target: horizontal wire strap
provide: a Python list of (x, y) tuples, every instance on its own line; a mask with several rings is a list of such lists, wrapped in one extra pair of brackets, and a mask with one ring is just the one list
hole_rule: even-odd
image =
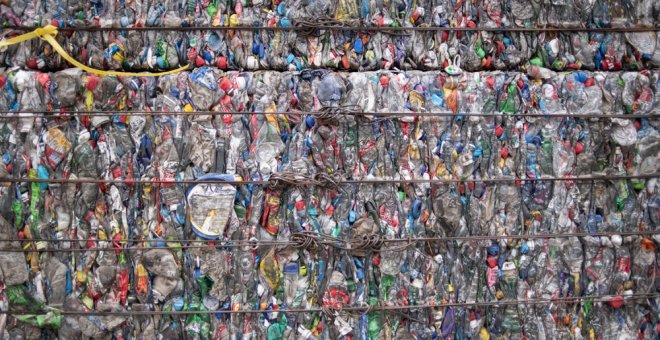
[[(430, 184), (482, 182), (483, 183), (518, 183), (544, 181), (554, 182), (573, 181), (579, 182), (588, 181), (615, 180), (630, 180), (634, 179), (638, 180), (660, 178), (659, 173), (644, 175), (623, 175), (619, 176), (613, 175), (572, 177), (523, 178), (501, 178), (479, 179), (378, 179), (344, 180), (336, 179), (333, 183), (337, 185), (344, 184), (418, 184), (426, 183)], [(182, 184), (219, 183), (235, 185), (272, 185), (278, 183), (270, 180), (212, 180), (212, 179), (200, 181), (194, 180), (141, 180), (137, 179), (121, 180), (115, 179), (111, 180), (80, 178), (73, 179), (69, 178), (56, 179), (34, 178), (22, 178), (0, 177), (0, 183), (4, 182), (19, 183), (87, 183), (110, 184)], [(320, 185), (320, 181), (313, 179), (308, 179), (304, 180), (296, 179), (295, 185)]]
[[(57, 313), (61, 315), (120, 316), (141, 316), (174, 315), (215, 314), (237, 314), (280, 313), (339, 312), (359, 312), (408, 310), (423, 309), (433, 309), (453, 307), (501, 307), (513, 305), (536, 305), (570, 303), (576, 303), (585, 301), (594, 302), (609, 302), (623, 297), (617, 295), (606, 295), (603, 296), (561, 297), (549, 299), (544, 298), (536, 299), (507, 300), (483, 302), (451, 302), (434, 304), (414, 305), (407, 305), (397, 306), (393, 305), (383, 306), (348, 306), (340, 308), (326, 306), (319, 308), (263, 309), (265, 310), (237, 310), (233, 309), (223, 310), (203, 310), (195, 311), (189, 310), (183, 311), (109, 311), (105, 312), (97, 311), (63, 311), (52, 309), (39, 312), (17, 311), (0, 311), (0, 314), (17, 315), (41, 315), (49, 313)], [(651, 299), (660, 297), (660, 293), (650, 293), (646, 294), (635, 294), (624, 296), (623, 300), (644, 299)]]
[(493, 114), (474, 112), (462, 112), (456, 113), (446, 112), (361, 112), (345, 110), (341, 108), (326, 108), (327, 110), (316, 111), (312, 112), (298, 111), (274, 112), (246, 112), (232, 111), (228, 112), (218, 111), (177, 112), (161, 111), (76, 111), (72, 112), (64, 111), (53, 111), (49, 113), (42, 111), (0, 111), (0, 120), (7, 120), (23, 118), (46, 119), (55, 119), (74, 118), (82, 116), (95, 117), (132, 116), (176, 116), (193, 117), (205, 115), (311, 115), (323, 119), (331, 119), (343, 116), (408, 117), (406, 116), (426, 117), (485, 117), (504, 118), (511, 117), (522, 118), (527, 117), (551, 119), (555, 118), (600, 119), (616, 118), (625, 119), (660, 119), (660, 114), (645, 115), (641, 114), (535, 114), (531, 113)]
[[(163, 239), (123, 239), (119, 240), (99, 239), (73, 239), (69, 238), (55, 239), (0, 239), (0, 243), (5, 242), (52, 242), (56, 243), (73, 242), (106, 242), (118, 245), (113, 247), (101, 247), (79, 248), (47, 249), (37, 250), (32, 248), (18, 249), (5, 249), (0, 252), (50, 252), (54, 253), (63, 252), (94, 251), (137, 251), (157, 249), (177, 250), (182, 249), (227, 249), (245, 247), (255, 248), (276, 246), (281, 247), (291, 246), (298, 249), (315, 249), (321, 246), (328, 246), (337, 248), (341, 250), (363, 250), (378, 251), (386, 244), (407, 243), (402, 249), (419, 242), (423, 242), (478, 241), (507, 240), (530, 240), (580, 237), (639, 236), (651, 236), (660, 235), (660, 230), (655, 231), (609, 232), (579, 233), (501, 235), (477, 235), (445, 237), (416, 237), (396, 239), (383, 239), (380, 235), (371, 234), (345, 240), (340, 239), (326, 235), (307, 232), (299, 232), (291, 234), (290, 240), (273, 241), (255, 240), (212, 240), (190, 239), (173, 240)], [(174, 243), (203, 242), (207, 244), (195, 244), (170, 246), (140, 247), (134, 245), (126, 247), (119, 246), (120, 244), (145, 242), (162, 243)], [(393, 248), (383, 248), (382, 249), (390, 252)]]
[[(73, 27), (58, 27), (58, 31), (65, 32), (96, 32), (119, 31), (240, 31), (256, 31), (260, 30), (281, 31), (297, 31), (305, 33), (311, 30), (352, 31), (395, 32), (422, 31), (429, 32), (441, 31), (458, 32), (473, 32), (477, 31), (490, 32), (574, 32), (607, 33), (652, 32), (660, 31), (660, 27), (613, 27), (609, 28), (565, 27), (536, 27), (532, 28), (514, 27), (439, 27), (417, 26), (410, 27), (364, 26), (330, 25), (325, 25), (308, 21), (301, 21), (301, 24), (290, 26), (179, 26), (152, 26), (130, 27), (123, 28), (119, 27), (101, 27), (95, 26)], [(3, 30), (33, 31), (36, 27), (18, 26), (4, 26)]]

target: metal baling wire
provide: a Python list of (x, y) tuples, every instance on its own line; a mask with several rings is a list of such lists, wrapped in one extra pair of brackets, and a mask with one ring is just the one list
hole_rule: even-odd
[[(344, 240), (326, 235), (316, 234), (309, 232), (292, 233), (289, 240), (276, 241), (244, 240), (231, 241), (227, 240), (210, 240), (190, 239), (182, 240), (148, 239), (143, 240), (135, 239), (114, 240), (110, 239), (0, 239), (0, 242), (87, 242), (105, 242), (117, 244), (149, 242), (170, 243), (199, 242), (208, 244), (202, 245), (188, 245), (145, 247), (100, 247), (34, 250), (36, 249), (0, 249), (0, 252), (56, 252), (101, 251), (144, 251), (156, 249), (207, 249), (250, 247), (254, 249), (261, 246), (289, 246), (302, 249), (312, 249), (322, 246), (329, 246), (343, 250), (350, 251), (355, 250), (388, 251), (404, 249), (417, 242), (481, 241), (504, 240), (525, 240), (582, 237), (635, 236), (647, 236), (660, 235), (660, 230), (656, 231), (618, 232), (576, 233), (517, 235), (506, 235), (496, 236), (480, 235), (445, 237), (413, 237), (397, 239), (384, 239), (376, 234), (371, 234), (361, 237)], [(403, 243), (407, 243), (399, 247), (381, 248), (385, 243)]]
[(342, 116), (358, 116), (361, 112), (361, 108), (357, 105), (345, 105), (338, 107), (325, 107), (321, 108), (318, 112), (314, 113), (309, 112), (320, 119), (330, 122), (333, 122)]
[[(58, 28), (58, 32), (70, 32), (83, 31), (87, 32), (126, 31), (166, 31), (170, 32), (177, 31), (256, 31), (260, 30), (281, 31), (301, 31), (305, 33), (315, 30), (349, 31), (384, 32), (399, 32), (422, 31), (473, 32), (477, 31), (488, 32), (569, 32), (610, 33), (655, 32), (660, 31), (660, 26), (646, 27), (627, 27), (593, 28), (578, 27), (574, 28), (544, 27), (525, 28), (515, 27), (438, 27), (424, 26), (402, 27), (374, 26), (376, 27), (362, 26), (328, 25), (329, 21), (324, 21), (320, 24), (303, 19), (298, 21), (292, 26), (240, 26), (234, 27), (220, 26), (148, 26), (123, 28), (119, 27), (102, 27), (94, 26), (66, 27)], [(32, 31), (38, 27), (15, 26), (8, 25), (1, 28), (5, 30)]]
[(318, 37), (321, 35), (319, 31), (322, 30), (326, 30), (330, 27), (339, 27), (343, 28), (354, 27), (358, 27), (357, 25), (355, 26), (348, 25), (350, 22), (344, 22), (333, 18), (327, 17), (316, 17), (318, 18), (303, 19), (299, 19), (295, 21), (294, 26), (299, 34), (305, 36), (314, 36)]
[(660, 119), (660, 114), (645, 115), (641, 114), (586, 114), (582, 115), (572, 114), (544, 114), (522, 113), (503, 114), (472, 112), (465, 112), (458, 114), (450, 112), (407, 112), (403, 111), (377, 112), (362, 112), (356, 107), (324, 108), (318, 111), (296, 111), (274, 112), (249, 112), (231, 111), (227, 112), (217, 111), (178, 112), (162, 111), (64, 111), (53, 111), (48, 114), (43, 111), (0, 111), (0, 120), (35, 118), (49, 119), (72, 118), (80, 116), (99, 117), (128, 116), (186, 116), (215, 115), (283, 115), (291, 116), (298, 115), (312, 115), (320, 119), (330, 120), (342, 116), (379, 116), (379, 118), (416, 116), (421, 117), (498, 117), (502, 118), (509, 117), (549, 118), (571, 118), (594, 119), (614, 118), (629, 119)]
[[(506, 113), (495, 113), (469, 112), (462, 111), (461, 113), (445, 112), (384, 111), (374, 112), (362, 111), (358, 105), (344, 105), (337, 107), (324, 107), (317, 111), (301, 111), (297, 110), (273, 112), (226, 111), (199, 110), (194, 112), (176, 111), (140, 110), (123, 111), (113, 110), (109, 111), (97, 110), (58, 111), (36, 110), (4, 111), (0, 111), (0, 118), (8, 119), (11, 118), (55, 118), (61, 115), (65, 117), (69, 115), (105, 116), (126, 115), (144, 116), (171, 115), (180, 116), (215, 115), (241, 115), (245, 114), (266, 115), (271, 114), (276, 115), (293, 114), (308, 115), (313, 114), (322, 118), (330, 112), (340, 115), (353, 115), (357, 116), (368, 115), (393, 116), (415, 116), (450, 117), (459, 116), (492, 117), (514, 117), (519, 116), (553, 118), (563, 118), (567, 117), (580, 118), (658, 118), (660, 115), (628, 114), (574, 114), (570, 113), (562, 114)], [(11, 113), (16, 115), (7, 115)]]
[[(307, 178), (303, 181), (298, 179), (296, 185), (317, 185), (330, 184), (334, 185), (347, 184), (405, 184), (428, 183), (437, 185), (451, 183), (469, 183), (473, 182), (494, 183), (524, 182), (545, 181), (578, 181), (611, 180), (652, 179), (660, 178), (659, 173), (644, 175), (604, 176), (560, 177), (534, 178), (495, 178), (475, 180), (453, 179), (374, 179), (344, 180), (344, 179), (328, 181), (327, 178)], [(204, 180), (200, 181), (192, 180), (164, 180), (160, 179), (156, 180), (131, 179), (125, 180), (107, 179), (96, 179), (78, 178), (74, 179), (28, 178), (16, 178), (0, 177), (0, 183), (19, 183), (23, 182), (28, 183), (95, 183), (108, 185), (113, 184), (196, 184), (204, 183), (213, 184), (248, 185), (273, 185), (275, 182), (268, 180)]]
[[(50, 313), (54, 313), (62, 315), (79, 315), (83, 316), (87, 315), (100, 316), (127, 316), (184, 315), (207, 314), (233, 314), (264, 313), (299, 313), (320, 312), (333, 313), (350, 312), (393, 311), (409, 310), (429, 308), (470, 307), (477, 307), (522, 305), (531, 305), (557, 303), (575, 303), (589, 300), (592, 302), (609, 302), (621, 295), (607, 295), (603, 296), (592, 296), (572, 297), (548, 299), (532, 299), (510, 300), (483, 302), (464, 302), (433, 304), (399, 306), (395, 305), (385, 306), (350, 306), (339, 308), (328, 306), (313, 308), (274, 309), (256, 310), (214, 310), (192, 311), (114, 311), (105, 312), (95, 311), (63, 311), (54, 309), (50, 309), (42, 312), (18, 311), (0, 311), (0, 315), (4, 314), (13, 315), (44, 315)], [(640, 299), (651, 299), (660, 297), (660, 293), (648, 293), (625, 296), (623, 300)]]
[(269, 187), (275, 190), (281, 190), (285, 189), (290, 186), (297, 186), (306, 185), (307, 182), (310, 185), (315, 185), (317, 186), (321, 184), (320, 182), (303, 175), (292, 172), (278, 172), (270, 175), (268, 182), (270, 182)]

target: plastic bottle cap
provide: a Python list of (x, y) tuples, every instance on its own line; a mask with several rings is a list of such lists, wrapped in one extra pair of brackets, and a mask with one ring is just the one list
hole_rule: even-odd
[(239, 19), (237, 14), (232, 14), (229, 19), (229, 23), (230, 27), (235, 27), (239, 26)]
[(495, 129), (495, 133), (498, 138), (500, 138), (503, 134), (504, 131), (502, 127), (501, 126), (497, 126)]
[(624, 300), (622, 296), (614, 296), (608, 303), (610, 306), (616, 309), (621, 308), (624, 304)]
[(574, 151), (576, 155), (578, 155), (582, 153), (584, 148), (581, 142), (577, 142), (574, 147)]
[(362, 39), (359, 38), (355, 40), (353, 47), (354, 51), (358, 54), (361, 54), (363, 51), (363, 44)]
[(238, 77), (235, 79), (237, 91), (238, 90), (241, 91), (245, 89), (247, 84), (247, 82), (245, 78), (243, 77)]
[(382, 75), (379, 80), (382, 87), (388, 87), (389, 85), (389, 78), (387, 76), (383, 75)]
[(487, 263), (490, 268), (493, 268), (497, 266), (497, 258), (493, 256), (488, 256), (487, 259)]
[(218, 58), (217, 62), (217, 66), (219, 69), (226, 70), (227, 68), (227, 58), (223, 56), (222, 56)]
[(231, 81), (226, 77), (224, 77), (220, 80), (219, 85), (220, 89), (221, 89), (226, 93), (228, 92), (231, 87)]
[(314, 117), (310, 115), (311, 116), (307, 116), (305, 120), (307, 127), (310, 128), (314, 127), (315, 123), (315, 121)]
[(502, 146), (501, 153), (501, 157), (505, 159), (506, 158), (507, 158), (509, 154), (508, 152), (508, 148), (505, 146), (503, 148)]

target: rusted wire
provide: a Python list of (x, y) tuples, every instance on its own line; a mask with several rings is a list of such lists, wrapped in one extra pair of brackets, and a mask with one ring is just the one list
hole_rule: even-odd
[(43, 118), (47, 119), (60, 118), (71, 118), (79, 116), (98, 117), (129, 116), (186, 116), (215, 115), (310, 115), (323, 119), (336, 119), (342, 116), (362, 116), (395, 117), (417, 116), (422, 117), (501, 117), (562, 118), (602, 119), (607, 118), (640, 119), (644, 118), (653, 119), (659, 119), (660, 115), (656, 114), (649, 115), (635, 114), (556, 114), (521, 113), (504, 114), (492, 113), (466, 112), (455, 113), (449, 112), (409, 112), (405, 111), (397, 112), (360, 112), (354, 109), (330, 108), (324, 108), (323, 110), (312, 112), (295, 111), (279, 112), (243, 112), (233, 111), (229, 112), (213, 111), (180, 112), (158, 111), (79, 111), (71, 112), (51, 111), (48, 115), (41, 111), (0, 111), (0, 120), (24, 118)]
[(297, 249), (317, 249), (322, 242), (322, 235), (320, 235), (308, 232), (298, 232), (292, 234), (290, 238), (292, 240), (288, 243)]
[[(390, 239), (384, 239), (378, 235), (367, 235), (363, 237), (344, 240), (326, 235), (304, 232), (291, 234), (290, 240), (274, 241), (244, 240), (202, 240), (188, 239), (184, 240), (136, 239), (117, 240), (105, 239), (0, 239), (0, 242), (22, 242), (35, 243), (44, 242), (48, 243), (77, 242), (87, 242), (96, 243), (105, 242), (115, 244), (138, 243), (188, 243), (192, 242), (207, 243), (202, 245), (194, 244), (171, 246), (141, 247), (134, 245), (123, 247), (60, 248), (56, 249), (0, 249), (0, 252), (24, 253), (37, 252), (71, 252), (94, 251), (146, 251), (156, 249), (172, 250), (189, 249), (215, 249), (249, 247), (254, 248), (262, 246), (290, 246), (301, 249), (314, 249), (321, 246), (329, 246), (344, 250), (388, 251), (401, 250), (418, 242), (478, 241), (509, 240), (529, 240), (578, 237), (639, 236), (647, 236), (660, 235), (660, 230), (654, 231), (612, 232), (578, 233), (541, 234), (521, 235), (477, 235), (446, 237), (417, 237)], [(403, 247), (384, 247), (385, 244), (395, 244), (404, 243)]]
[[(581, 182), (584, 181), (616, 180), (649, 179), (659, 178), (660, 174), (656, 174), (646, 175), (597, 176), (565, 177), (529, 178), (502, 178), (480, 179), (383, 179), (353, 180), (335, 180), (334, 185), (349, 184), (422, 184), (426, 183), (431, 184), (460, 183), (518, 183), (544, 181), (552, 182), (571, 181)], [(4, 182), (17, 183), (76, 183), (80, 184), (91, 183), (103, 184), (107, 185), (112, 184), (124, 184), (128, 185), (141, 184), (200, 184), (204, 183), (211, 184), (252, 185), (272, 185), (273, 181), (263, 180), (214, 180), (212, 179), (199, 181), (195, 180), (171, 180), (153, 179), (149, 180), (131, 179), (113, 179), (69, 178), (65, 179), (49, 178), (20, 178), (0, 177), (0, 184)], [(298, 181), (295, 185), (319, 185), (319, 180)]]
[[(299, 25), (285, 26), (240, 26), (236, 27), (216, 26), (151, 26), (129, 27), (104, 27), (94, 26), (66, 27), (58, 28), (58, 32), (95, 32), (118, 31), (166, 31), (170, 32), (177, 31), (258, 31), (262, 30), (271, 31), (299, 31), (308, 34), (312, 30), (375, 32), (410, 32), (414, 31), (431, 32), (441, 31), (454, 32), (473, 32), (477, 31), (488, 32), (574, 32), (607, 33), (654, 32), (659, 31), (660, 27), (611, 27), (607, 28), (567, 27), (536, 27), (532, 28), (524, 27), (435, 27), (425, 26), (403, 27), (377, 26), (373, 27), (367, 26), (329, 25), (315, 23), (302, 18)], [(7, 25), (1, 29), (5, 30), (32, 31), (38, 27), (14, 26)]]
[(279, 313), (298, 313), (321, 312), (331, 313), (356, 312), (386, 311), (445, 308), (454, 307), (501, 307), (513, 305), (545, 305), (567, 303), (575, 303), (584, 301), (595, 302), (608, 302), (623, 299), (624, 302), (636, 299), (651, 299), (660, 297), (660, 293), (644, 293), (625, 296), (617, 295), (570, 297), (563, 297), (548, 299), (543, 298), (535, 299), (507, 300), (480, 302), (452, 302), (433, 304), (416, 305), (364, 306), (348, 306), (340, 308), (324, 306), (325, 307), (257, 310), (239, 310), (235, 309), (223, 310), (209, 310), (195, 311), (189, 310), (173, 311), (135, 311), (131, 310), (121, 311), (63, 311), (52, 308), (42, 311), (0, 311), (0, 314), (19, 315), (41, 315), (52, 313), (61, 315), (126, 316), (182, 315), (207, 314), (240, 314)]

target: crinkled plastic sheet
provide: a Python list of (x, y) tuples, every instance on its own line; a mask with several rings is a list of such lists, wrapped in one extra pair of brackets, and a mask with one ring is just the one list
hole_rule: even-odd
[[(203, 68), (160, 78), (98, 77), (73, 70), (51, 73), (3, 70), (0, 107), (9, 116), (37, 110), (39, 118), (0, 119), (0, 177), (52, 179), (51, 183), (4, 182), (0, 190), (0, 230), (3, 239), (21, 237), (26, 241), (0, 244), (4, 250), (32, 246), (27, 254), (2, 252), (3, 308), (29, 314), (0, 319), (6, 333), (15, 338), (156, 338), (233, 338), (390, 338), (476, 337), (547, 338), (601, 336), (606, 339), (656, 335), (658, 297), (532, 305), (527, 299), (643, 294), (657, 292), (657, 236), (621, 236), (617, 233), (657, 230), (659, 209), (657, 180), (513, 181), (571, 176), (656, 175), (660, 140), (655, 119), (608, 118), (609, 114), (657, 115), (658, 72), (557, 73), (531, 67), (527, 73), (464, 73), (458, 77), (439, 73), (228, 72)], [(217, 244), (200, 239), (190, 223), (205, 224), (186, 202), (189, 185), (174, 182), (224, 172), (239, 180), (265, 180), (288, 171), (311, 178), (321, 173), (337, 179), (451, 179), (463, 182), (314, 185), (237, 185), (233, 208), (215, 207), (229, 215)], [(403, 242), (382, 244), (381, 251), (347, 250), (324, 244), (315, 249), (298, 249), (288, 245), (226, 247), (233, 242), (290, 240), (292, 234), (303, 231), (347, 240), (368, 234)], [(250, 310), (282, 308), (280, 313), (141, 316), (62, 315), (60, 311)], [(523, 302), (490, 306), (446, 307), (343, 313), (333, 318), (319, 312), (284, 312), (288, 308), (390, 306), (497, 302)], [(408, 243), (408, 237), (493, 236), (493, 240), (474, 240)], [(161, 114), (132, 116), (130, 111), (211, 111), (218, 113), (187, 116)], [(611, 232), (611, 237), (532, 238), (536, 235)], [(304, 115), (332, 107), (374, 115)], [(94, 110), (117, 112), (111, 117), (63, 114)], [(377, 112), (419, 112), (419, 116), (391, 117)], [(170, 181), (161, 185), (112, 180)], [(67, 183), (67, 179), (108, 181), (104, 183)], [(497, 239), (505, 235), (531, 235), (528, 239)], [(74, 252), (43, 252), (39, 249), (82, 249)], [(38, 241), (52, 238), (77, 239), (73, 242)], [(216, 245), (209, 248), (178, 248), (183, 245)], [(167, 244), (157, 240), (200, 240)], [(445, 113), (448, 117), (421, 116), (430, 113)], [(119, 243), (123, 239), (157, 241)], [(512, 179), (496, 184), (484, 179)], [(498, 114), (483, 118), (472, 113)], [(552, 117), (558, 114), (573, 114), (568, 118)], [(149, 249), (169, 245), (174, 249)]]

